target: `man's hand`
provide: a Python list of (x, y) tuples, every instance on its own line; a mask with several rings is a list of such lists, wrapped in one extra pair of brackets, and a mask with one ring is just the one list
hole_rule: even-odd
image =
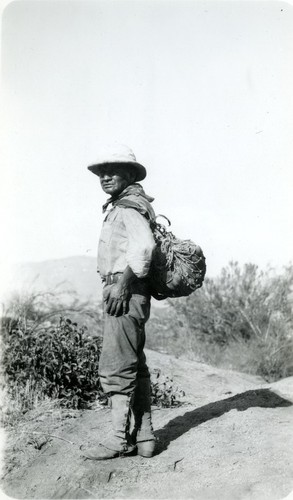
[(112, 316), (124, 315), (128, 313), (129, 302), (131, 295), (130, 291), (131, 285), (137, 277), (129, 266), (127, 266), (118, 282), (114, 284), (105, 287), (103, 294), (104, 301), (106, 302), (106, 312)]
[(106, 302), (106, 311), (109, 315), (114, 316), (122, 315), (127, 314), (128, 310), (129, 300), (131, 295), (127, 287), (124, 286), (120, 283), (116, 283), (105, 287), (103, 294), (104, 301)]

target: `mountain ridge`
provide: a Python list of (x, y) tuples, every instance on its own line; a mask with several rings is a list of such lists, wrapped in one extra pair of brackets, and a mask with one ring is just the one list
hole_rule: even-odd
[[(99, 275), (97, 271), (97, 261), (96, 257), (81, 255), (60, 258), (48, 259), (35, 262), (27, 262), (15, 264), (12, 270), (9, 285), (6, 291), (6, 295), (12, 292), (53, 292), (74, 292), (81, 301), (100, 301), (102, 298), (102, 290), (103, 286)], [(152, 298), (152, 303), (155, 308), (160, 310), (165, 304)]]
[(69, 257), (52, 259), (36, 262), (28, 262), (16, 264), (12, 272), (10, 281), (9, 290), (16, 291), (26, 290), (43, 291), (68, 291), (75, 292), (81, 300), (96, 299), (100, 299), (102, 295), (102, 284), (96, 268), (96, 258), (88, 256), (71, 256)]

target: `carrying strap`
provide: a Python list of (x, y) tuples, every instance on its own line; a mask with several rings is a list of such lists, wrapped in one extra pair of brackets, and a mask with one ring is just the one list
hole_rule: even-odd
[(125, 199), (120, 199), (122, 200), (118, 200), (112, 204), (115, 208), (116, 206), (126, 208), (132, 208), (136, 210), (142, 215), (149, 221), (152, 221), (152, 219), (147, 209), (144, 208), (139, 204), (133, 201)]
[(161, 214), (159, 214), (153, 219), (150, 215), (147, 209), (143, 208), (142, 206), (135, 202), (130, 200), (125, 199), (121, 199), (113, 203), (113, 206), (117, 206), (127, 208), (132, 208), (136, 210), (148, 220), (151, 224), (151, 226), (153, 225), (157, 225), (156, 220), (159, 217), (163, 217), (168, 222), (168, 226), (172, 225), (171, 224), (170, 220), (165, 216)]

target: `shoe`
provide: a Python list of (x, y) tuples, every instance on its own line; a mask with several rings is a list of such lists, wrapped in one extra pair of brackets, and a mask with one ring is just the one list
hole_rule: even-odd
[(129, 446), (127, 450), (123, 451), (118, 451), (107, 448), (101, 443), (100, 444), (91, 448), (88, 448), (84, 450), (82, 448), (81, 450), (84, 457), (91, 460), (105, 460), (114, 458), (121, 457), (132, 454), (136, 449), (136, 445)]
[(130, 443), (129, 429), (130, 417), (130, 404), (131, 396), (118, 393), (111, 394), (111, 411), (112, 429), (109, 435), (97, 446), (86, 449), (82, 449), (83, 456), (89, 459), (96, 460), (104, 460), (126, 455), (133, 453), (136, 448), (136, 443)]
[(137, 454), (141, 456), (146, 458), (150, 458), (154, 455), (156, 442), (155, 439), (153, 439), (151, 440), (137, 442)]

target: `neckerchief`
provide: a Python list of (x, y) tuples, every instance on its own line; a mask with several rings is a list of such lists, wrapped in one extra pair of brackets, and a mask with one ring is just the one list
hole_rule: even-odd
[(114, 196), (110, 197), (107, 201), (102, 207), (103, 214), (107, 209), (110, 203), (112, 203), (114, 207), (116, 202), (121, 199), (130, 195), (133, 195), (142, 197), (146, 199), (150, 203), (154, 201), (154, 198), (147, 195), (144, 191), (143, 187), (138, 183), (134, 183), (126, 187), (118, 196)]

